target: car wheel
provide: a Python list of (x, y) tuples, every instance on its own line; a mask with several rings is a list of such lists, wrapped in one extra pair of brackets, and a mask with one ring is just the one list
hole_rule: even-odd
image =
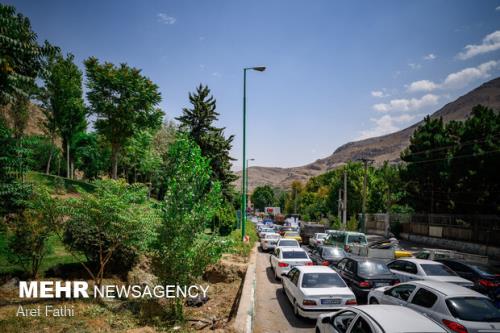
[(370, 304), (379, 304), (378, 300), (374, 298), (370, 298), (369, 303)]

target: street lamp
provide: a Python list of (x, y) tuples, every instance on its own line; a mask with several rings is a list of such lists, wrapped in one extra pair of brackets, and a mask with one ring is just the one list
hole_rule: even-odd
[(251, 202), (250, 201), (248, 190), (249, 186), (248, 184), (249, 182), (249, 177), (248, 173), (249, 167), (249, 161), (255, 161), (254, 157), (246, 160), (246, 166), (247, 174), (246, 181), (245, 186), (246, 184), (246, 188), (247, 194), (246, 192), (247, 198), (247, 203)]
[(246, 78), (247, 70), (254, 70), (260, 72), (264, 72), (267, 67), (259, 66), (257, 67), (251, 67), (243, 69), (243, 110), (243, 156), (242, 160), (243, 164), (242, 177), (242, 195), (241, 210), (242, 232), (242, 240), (244, 240), (246, 233), (246, 206), (247, 202), (246, 195), (247, 188), (246, 151)]

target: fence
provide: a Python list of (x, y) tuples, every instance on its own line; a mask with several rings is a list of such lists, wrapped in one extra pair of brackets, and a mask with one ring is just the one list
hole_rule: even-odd
[(493, 245), (500, 246), (500, 216), (496, 215), (458, 215), (436, 214), (369, 214), (367, 217), (366, 227), (368, 231), (379, 233), (384, 232), (389, 224), (393, 230), (397, 224), (400, 228), (399, 232), (407, 234), (446, 239), (485, 245)]

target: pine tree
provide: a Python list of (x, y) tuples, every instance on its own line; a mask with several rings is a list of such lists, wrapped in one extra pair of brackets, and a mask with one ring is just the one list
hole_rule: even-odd
[(196, 93), (190, 93), (189, 98), (192, 108), (184, 108), (182, 116), (176, 118), (180, 123), (180, 129), (188, 134), (193, 141), (200, 147), (203, 156), (210, 160), (210, 166), (212, 170), (212, 179), (221, 182), (223, 197), (230, 200), (233, 194), (233, 187), (232, 183), (236, 178), (231, 169), (231, 161), (234, 160), (229, 154), (231, 148), (234, 135), (230, 135), (226, 140), (224, 133), (225, 127), (219, 128), (213, 124), (218, 120), (219, 113), (216, 112), (216, 101), (210, 93), (208, 86), (204, 86), (200, 84), (196, 89)]

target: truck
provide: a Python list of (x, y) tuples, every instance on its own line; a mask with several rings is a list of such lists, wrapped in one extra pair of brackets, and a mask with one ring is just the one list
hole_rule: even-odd
[(317, 223), (307, 222), (301, 222), (300, 225), (300, 235), (302, 239), (303, 244), (309, 244), (309, 238), (313, 237), (315, 233), (324, 233), (326, 228), (325, 225)]

